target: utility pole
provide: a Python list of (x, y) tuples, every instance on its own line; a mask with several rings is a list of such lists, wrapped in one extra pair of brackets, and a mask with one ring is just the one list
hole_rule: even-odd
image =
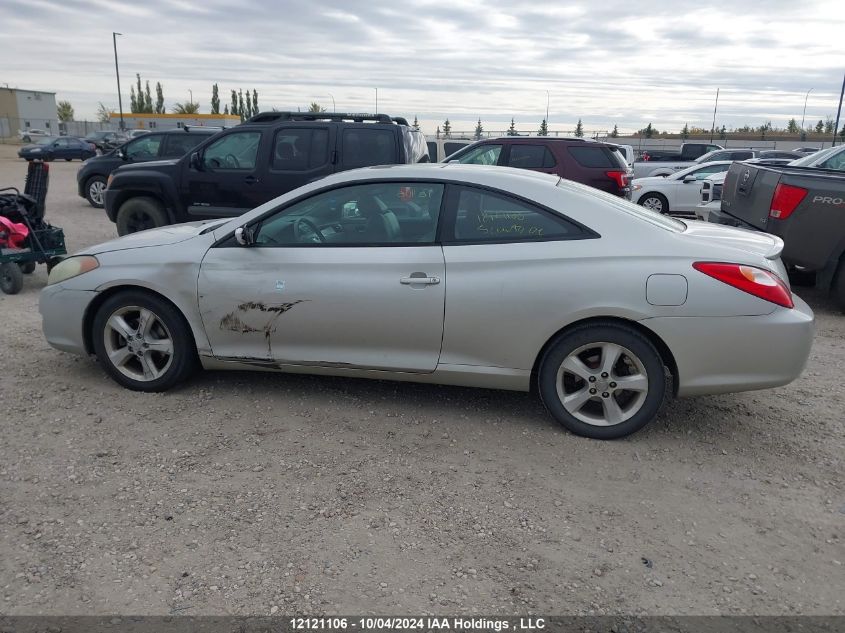
[(378, 89), (376, 86), (375, 91), (375, 114), (378, 114)]
[(715, 122), (719, 96), (719, 88), (717, 88), (716, 98), (714, 108), (713, 120), (711, 125), (711, 129), (710, 142), (713, 143), (713, 137), (715, 129)]
[(119, 74), (118, 59), (116, 45), (116, 36), (121, 35), (123, 33), (113, 32), (113, 43), (115, 64), (117, 83), (119, 104), (120, 120), (120, 130), (124, 132), (125, 128), (122, 106), (122, 99), (120, 85)]
[(832, 146), (836, 146), (836, 136), (839, 130), (839, 124), (842, 106), (843, 99), (843, 95), (845, 95), (845, 77), (844, 75), (843, 80), (842, 91), (841, 89), (839, 104), (837, 112), (836, 122), (834, 127), (833, 134)]
[(550, 98), (549, 96), (549, 92), (547, 89), (547, 100), (546, 117), (546, 121), (547, 127), (548, 129), (549, 119), (549, 102)]

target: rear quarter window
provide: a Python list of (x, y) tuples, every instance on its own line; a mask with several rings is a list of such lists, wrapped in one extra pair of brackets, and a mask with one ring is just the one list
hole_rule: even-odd
[(573, 146), (568, 148), (568, 152), (580, 166), (590, 168), (619, 168), (620, 155), (602, 147), (585, 147)]
[(394, 164), (398, 163), (396, 140), (392, 131), (388, 130), (351, 128), (343, 130), (343, 163), (346, 168), (353, 168), (378, 165)]

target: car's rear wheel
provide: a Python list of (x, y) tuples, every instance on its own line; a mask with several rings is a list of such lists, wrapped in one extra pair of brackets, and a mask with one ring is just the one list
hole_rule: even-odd
[(642, 206), (656, 212), (665, 214), (669, 212), (668, 200), (662, 194), (656, 193), (650, 193), (640, 198), (639, 203)]
[(565, 333), (549, 347), (541, 364), (538, 379), (539, 393), (546, 408), (559, 423), (575, 434), (596, 439), (617, 439), (635, 432), (655, 418), (664, 400), (666, 385), (662, 358), (654, 346), (647, 338), (631, 327), (614, 323), (599, 323), (580, 326)]
[(128, 200), (122, 204), (118, 211), (116, 222), (118, 234), (122, 236), (132, 233), (162, 226), (167, 224), (167, 215), (159, 202), (153, 198), (145, 197), (136, 197)]
[(103, 367), (116, 382), (132, 390), (152, 392), (166, 390), (188, 378), (196, 368), (196, 352), (189, 326), (182, 315), (172, 304), (157, 296), (137, 291), (124, 291), (106, 300), (96, 313), (93, 323), (92, 337), (96, 354)]
[(93, 207), (98, 208), (103, 208), (104, 204), (104, 192), (106, 188), (107, 181), (105, 177), (101, 176), (92, 176), (86, 183), (85, 188), (86, 198)]

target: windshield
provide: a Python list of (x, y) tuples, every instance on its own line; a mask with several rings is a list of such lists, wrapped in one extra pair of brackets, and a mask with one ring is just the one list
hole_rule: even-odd
[(805, 157), (797, 159), (788, 164), (792, 166), (807, 166), (811, 167), (823, 162), (831, 156), (845, 149), (845, 146), (835, 146), (817, 152)]
[(99, 131), (97, 132), (93, 132), (88, 134), (84, 139), (95, 140), (102, 138), (104, 138), (108, 132), (104, 131)]
[(684, 232), (687, 226), (684, 222), (648, 209), (615, 195), (572, 181), (560, 179), (557, 186), (566, 189), (576, 189), (593, 198), (599, 199), (629, 214), (666, 230), (678, 233)]

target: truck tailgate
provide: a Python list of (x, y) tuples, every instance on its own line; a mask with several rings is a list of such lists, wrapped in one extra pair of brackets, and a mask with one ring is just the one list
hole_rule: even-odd
[(722, 198), (721, 207), (722, 211), (743, 223), (757, 229), (766, 231), (769, 220), (769, 212), (772, 198), (776, 187), (781, 176), (781, 172), (767, 169), (761, 169), (749, 164), (734, 161), (727, 173), (722, 190)]

